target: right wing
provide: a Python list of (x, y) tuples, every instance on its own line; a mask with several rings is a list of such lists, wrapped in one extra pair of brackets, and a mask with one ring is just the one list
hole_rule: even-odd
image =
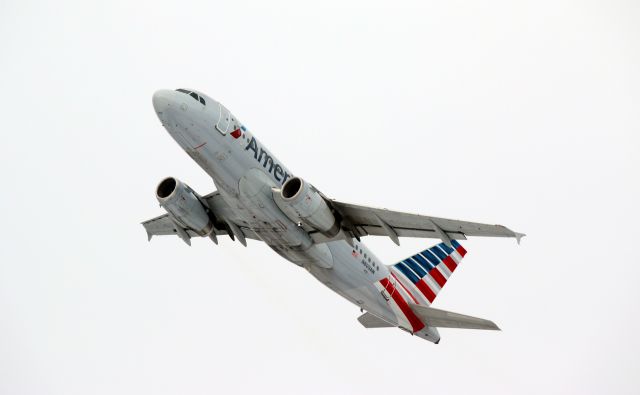
[(469, 236), (504, 237), (514, 237), (519, 242), (524, 235), (513, 231), (501, 225), (494, 225), (434, 217), (351, 204), (334, 200), (327, 201), (342, 218), (343, 227), (356, 238), (368, 235), (387, 236), (399, 245), (398, 237), (419, 237), (440, 239), (449, 245), (451, 240), (462, 240)]

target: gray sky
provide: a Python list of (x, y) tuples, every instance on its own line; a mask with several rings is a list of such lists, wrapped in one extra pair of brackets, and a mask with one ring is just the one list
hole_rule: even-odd
[[(640, 350), (638, 229), (640, 118), (640, 8), (636, 1), (349, 2), (169, 2), (8, 1), (0, 2), (0, 105), (2, 109), (0, 267), (0, 394), (56, 394), (365, 393), (369, 394), (446, 393), (639, 393)], [(160, 214), (153, 188), (163, 176), (174, 175), (204, 194), (214, 185), (163, 130), (150, 104), (156, 88), (198, 88), (224, 103), (292, 170), (333, 198), (419, 213), (502, 224), (528, 234), (519, 248), (512, 240), (473, 239), (466, 242), (467, 257), (433, 307), (494, 319), (503, 332), (444, 330), (437, 346), (393, 329), (365, 330), (356, 320), (359, 310), (259, 243), (250, 241), (248, 249), (225, 238), (218, 247), (207, 240), (195, 240), (190, 249), (176, 238), (158, 238), (149, 243), (139, 221)], [(430, 240), (404, 240), (399, 248), (386, 239), (367, 239), (378, 256), (390, 264), (434, 242)]]

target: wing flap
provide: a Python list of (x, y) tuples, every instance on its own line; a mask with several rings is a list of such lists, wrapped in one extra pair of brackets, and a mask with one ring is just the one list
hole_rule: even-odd
[(501, 330), (493, 321), (465, 315), (410, 303), (409, 304), (414, 313), (427, 325), (431, 327), (469, 329), (492, 330)]
[[(438, 233), (434, 230), (413, 228), (407, 228), (395, 226), (393, 229), (399, 237), (429, 238), (439, 239)], [(362, 236), (370, 235), (379, 236), (387, 236), (387, 234), (382, 227), (373, 225), (358, 226)], [(454, 232), (447, 232), (447, 235), (453, 240), (466, 240), (466, 237), (464, 233)]]

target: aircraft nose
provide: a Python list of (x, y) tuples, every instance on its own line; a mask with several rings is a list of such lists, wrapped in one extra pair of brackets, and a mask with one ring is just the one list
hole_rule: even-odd
[(152, 99), (153, 106), (158, 117), (162, 120), (166, 116), (166, 112), (172, 110), (172, 106), (176, 106), (173, 101), (172, 96), (174, 92), (170, 90), (166, 90), (162, 89), (164, 90), (159, 90), (154, 93)]

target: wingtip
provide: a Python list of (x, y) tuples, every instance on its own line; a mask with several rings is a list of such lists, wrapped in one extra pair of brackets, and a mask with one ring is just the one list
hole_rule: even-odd
[(521, 243), (521, 239), (527, 235), (523, 233), (514, 232), (516, 240), (519, 246)]

